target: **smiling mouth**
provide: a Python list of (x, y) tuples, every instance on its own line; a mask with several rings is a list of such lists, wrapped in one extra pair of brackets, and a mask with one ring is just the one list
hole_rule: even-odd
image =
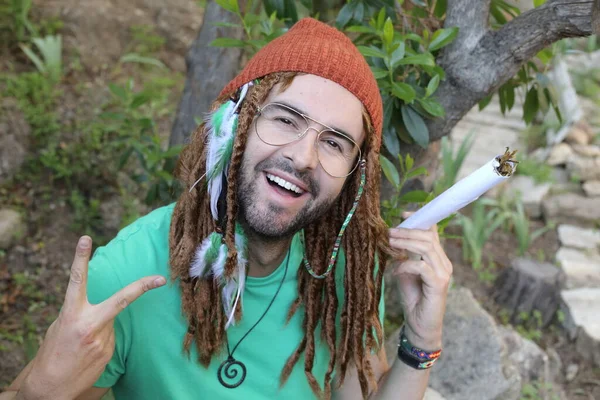
[(306, 192), (293, 183), (289, 182), (284, 179), (274, 175), (266, 173), (267, 181), (270, 185), (282, 190), (284, 190), (292, 196), (295, 197), (299, 197)]

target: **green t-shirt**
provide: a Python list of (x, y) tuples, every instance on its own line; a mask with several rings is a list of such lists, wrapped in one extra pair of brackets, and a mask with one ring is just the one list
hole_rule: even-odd
[[(245, 364), (247, 371), (244, 383), (233, 389), (222, 387), (217, 378), (217, 368), (227, 357), (226, 349), (213, 359), (207, 369), (198, 363), (195, 343), (189, 359), (182, 349), (183, 339), (187, 329), (187, 320), (182, 316), (179, 283), (170, 281), (163, 287), (149, 291), (127, 307), (115, 320), (116, 347), (112, 358), (95, 387), (112, 387), (116, 399), (136, 400), (167, 399), (252, 399), (273, 398), (306, 399), (315, 398), (304, 373), (304, 357), (300, 358), (286, 384), (279, 389), (279, 377), (286, 360), (293, 353), (303, 337), (302, 323), (304, 314), (302, 307), (286, 326), (285, 321), (290, 306), (297, 297), (297, 270), (301, 265), (303, 251), (297, 234), (292, 241), (287, 274), (279, 294), (265, 317), (242, 342), (234, 353), (235, 358)], [(125, 286), (145, 276), (157, 274), (169, 277), (168, 237), (173, 204), (155, 210), (122, 230), (107, 246), (98, 248), (89, 264), (88, 297), (92, 305), (103, 301)], [(243, 299), (243, 319), (226, 331), (231, 349), (262, 315), (275, 293), (284, 275), (286, 258), (283, 263), (270, 275), (262, 278), (248, 277)], [(329, 351), (318, 330), (315, 337), (317, 342), (313, 372), (318, 381), (322, 384), (329, 359)], [(336, 275), (339, 301), (338, 322), (343, 302), (343, 268), (338, 266)], [(343, 265), (346, 261), (341, 253), (337, 265)], [(383, 301), (380, 301), (380, 315), (383, 320)]]

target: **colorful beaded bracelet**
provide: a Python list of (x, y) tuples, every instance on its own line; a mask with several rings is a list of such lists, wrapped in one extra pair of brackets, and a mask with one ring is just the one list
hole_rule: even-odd
[(412, 345), (404, 333), (404, 325), (400, 333), (400, 340), (398, 346), (398, 358), (408, 365), (416, 369), (430, 369), (440, 356), (441, 354), (441, 350), (430, 351), (426, 351)]

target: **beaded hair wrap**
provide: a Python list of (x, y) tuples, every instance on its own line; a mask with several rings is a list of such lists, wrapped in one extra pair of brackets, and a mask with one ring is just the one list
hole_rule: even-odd
[[(323, 279), (330, 274), (336, 262), (343, 235), (355, 212), (361, 197), (363, 193), (366, 180), (366, 160), (360, 160), (360, 170), (361, 174), (359, 187), (352, 207), (345, 220), (344, 221), (336, 239), (332, 253), (326, 271), (320, 275), (315, 272), (311, 266), (305, 255), (303, 259), (304, 266), (311, 276), (317, 279)], [(303, 229), (300, 233), (300, 240), (303, 248), (305, 248), (304, 243), (304, 232)]]
[[(226, 328), (235, 323), (234, 315), (238, 303), (242, 299), (246, 276), (247, 254), (246, 244), (247, 240), (242, 228), (236, 223), (235, 234), (235, 245), (237, 252), (237, 265), (232, 276), (225, 276), (225, 265), (227, 258), (228, 249), (221, 232), (213, 232), (201, 242), (195, 252), (189, 272), (190, 278), (203, 278), (212, 277), (221, 287), (222, 300), (225, 313), (228, 317)], [(215, 221), (219, 221), (218, 208), (218, 203), (223, 187), (223, 183), (228, 172), (237, 128), (240, 106), (245, 97), (252, 82), (241, 87), (238, 98), (229, 100), (208, 116), (207, 121), (208, 130), (207, 141), (206, 173), (191, 186), (190, 192), (202, 178), (206, 177), (212, 217)]]

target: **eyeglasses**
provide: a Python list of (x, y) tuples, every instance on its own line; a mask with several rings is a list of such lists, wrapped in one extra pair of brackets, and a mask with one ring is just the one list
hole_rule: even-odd
[[(361, 150), (357, 143), (347, 135), (337, 131), (285, 105), (278, 103), (270, 103), (258, 109), (258, 115), (255, 121), (255, 130), (260, 139), (267, 144), (275, 146), (282, 146), (302, 139), (310, 129), (316, 130), (317, 134), (315, 145), (319, 162), (325, 171), (333, 177), (345, 177), (351, 174), (357, 167), (361, 158)], [(320, 131), (310, 125), (309, 120), (325, 127)]]

